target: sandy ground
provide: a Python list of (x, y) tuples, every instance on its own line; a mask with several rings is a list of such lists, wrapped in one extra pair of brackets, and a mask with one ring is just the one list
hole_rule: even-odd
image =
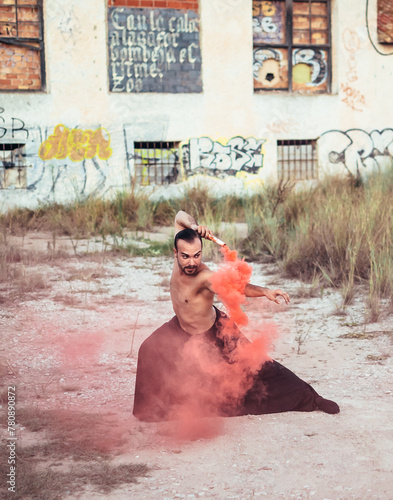
[[(276, 324), (280, 334), (271, 355), (312, 385), (323, 396), (334, 400), (341, 406), (341, 413), (333, 416), (322, 413), (290, 413), (222, 419), (217, 423), (212, 436), (186, 441), (174, 440), (168, 427), (161, 424), (138, 422), (132, 415), (133, 398), (138, 348), (145, 338), (173, 315), (169, 294), (169, 278), (172, 261), (166, 258), (132, 258), (97, 255), (90, 257), (65, 259), (54, 264), (42, 263), (28, 270), (45, 277), (46, 288), (12, 302), (4, 301), (0, 304), (1, 350), (3, 384), (16, 386), (18, 409), (33, 407), (42, 412), (51, 410), (84, 412), (105, 417), (108, 426), (101, 426), (96, 439), (106, 441), (113, 454), (113, 463), (146, 463), (152, 470), (136, 484), (124, 484), (105, 495), (88, 485), (76, 495), (68, 495), (64, 498), (93, 499), (174, 499), (179, 498), (248, 499), (257, 497), (279, 499), (393, 499), (393, 369), (392, 365), (393, 315), (385, 312), (378, 323), (364, 323), (365, 300), (360, 291), (352, 305), (342, 313), (340, 292), (324, 289), (311, 298), (308, 286), (296, 281), (280, 279), (274, 265), (253, 264), (253, 283), (285, 289), (293, 298), (289, 306), (269, 304), (265, 299), (251, 299), (246, 307), (250, 320), (250, 331), (261, 317)], [(17, 429), (18, 446), (27, 445), (42, 437), (19, 425)], [(5, 287), (0, 292), (4, 298), (10, 293), (11, 287)]]

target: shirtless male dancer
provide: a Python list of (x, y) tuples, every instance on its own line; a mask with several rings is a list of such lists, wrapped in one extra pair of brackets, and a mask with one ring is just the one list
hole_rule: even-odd
[[(226, 315), (213, 306), (215, 294), (211, 288), (210, 278), (213, 273), (202, 261), (202, 238), (208, 239), (213, 235), (208, 227), (197, 224), (196, 220), (184, 211), (178, 211), (175, 220), (175, 235), (174, 262), (170, 286), (171, 298), (175, 315), (172, 320), (162, 326), (143, 342), (139, 351), (133, 414), (139, 419), (149, 421), (165, 420), (169, 417), (171, 407), (176, 404), (180, 385), (184, 375), (179, 370), (179, 360), (185, 345), (192, 336), (202, 334), (206, 336), (207, 342), (213, 343), (225, 358), (225, 346), (219, 335), (223, 319)], [(261, 414), (291, 411), (310, 411), (319, 410), (332, 414), (339, 413), (339, 408), (337, 404), (321, 397), (312, 387), (276, 361), (271, 360), (263, 364), (255, 379), (253, 386), (231, 412), (223, 411), (224, 416), (248, 414)], [(278, 304), (281, 296), (287, 305), (289, 301), (288, 294), (278, 289), (273, 290), (248, 283), (245, 288), (245, 296), (250, 297), (264, 297)], [(250, 342), (237, 330), (237, 334), (242, 341)]]

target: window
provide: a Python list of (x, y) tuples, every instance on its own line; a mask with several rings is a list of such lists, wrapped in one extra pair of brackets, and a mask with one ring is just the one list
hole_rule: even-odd
[(277, 140), (277, 156), (278, 178), (284, 180), (300, 180), (317, 179), (317, 165), (316, 144), (316, 140)]
[(272, 90), (308, 93), (323, 93), (330, 92), (331, 80), (330, 6), (330, 0), (277, 0), (271, 1), (253, 0), (253, 65), (254, 87), (255, 92)]
[(25, 152), (25, 144), (10, 143), (12, 144), (0, 144), (0, 189), (13, 188), (26, 188), (26, 175)]
[(1, 0), (0, 5), (0, 90), (42, 90), (45, 86), (44, 55), (43, 28), (42, 0)]
[(135, 175), (136, 183), (142, 185), (157, 185), (168, 184), (176, 181), (179, 173), (180, 160), (179, 153), (179, 142), (134, 142), (134, 155)]
[(393, 44), (393, 5), (391, 0), (378, 0), (377, 9), (377, 24), (378, 42), (382, 44)]

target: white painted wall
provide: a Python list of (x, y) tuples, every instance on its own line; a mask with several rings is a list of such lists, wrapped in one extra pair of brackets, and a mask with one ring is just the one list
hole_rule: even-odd
[[(0, 189), (0, 211), (15, 206), (35, 207), (39, 202), (66, 201), (92, 192), (103, 197), (131, 184), (132, 162), (127, 163), (124, 128), (130, 145), (136, 140), (154, 141), (186, 141), (191, 138), (208, 136), (215, 140), (237, 136), (264, 138), (264, 165), (260, 175), (263, 179), (276, 180), (277, 139), (319, 139), (320, 176), (327, 172), (345, 172), (345, 163), (332, 163), (327, 160), (342, 155), (348, 169), (355, 172), (356, 164), (364, 173), (391, 159), (393, 151), (393, 101), (390, 96), (393, 79), (393, 56), (379, 55), (370, 42), (366, 25), (366, 0), (334, 0), (332, 9), (333, 61), (333, 91), (331, 95), (302, 95), (279, 93), (254, 94), (252, 78), (252, 0), (200, 0), (202, 71), (204, 90), (202, 94), (117, 94), (108, 92), (108, 72), (106, 4), (101, 0), (45, 0), (44, 7), (47, 92), (0, 92), (0, 105), (4, 122), (0, 124), (6, 131), (0, 142), (25, 141), (27, 133), (23, 130), (12, 133), (12, 119), (22, 120), (30, 133), (26, 143), (28, 158), (28, 184), (33, 185), (31, 189)], [(94, 129), (103, 126), (110, 134), (113, 153), (109, 160), (88, 160), (77, 163), (66, 160), (41, 161), (37, 154), (40, 145), (60, 122), (69, 128)], [(393, 52), (393, 47), (378, 45), (376, 39), (376, 0), (369, 0), (369, 31), (376, 48), (383, 53)], [(217, 193), (230, 191), (231, 179), (222, 185), (209, 179)], [(177, 187), (168, 185), (160, 190), (170, 196), (176, 195)], [(245, 188), (242, 181), (232, 179), (233, 189), (238, 192)], [(355, 94), (359, 97), (353, 101), (344, 101)], [(357, 128), (360, 132), (347, 132)], [(57, 180), (53, 190), (53, 179)]]

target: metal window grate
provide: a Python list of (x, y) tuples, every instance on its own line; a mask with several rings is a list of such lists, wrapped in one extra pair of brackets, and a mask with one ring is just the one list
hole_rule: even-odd
[(0, 189), (15, 188), (26, 188), (26, 173), (25, 150), (25, 144), (13, 143), (4, 143), (0, 145)]
[(134, 157), (135, 175), (136, 183), (142, 185), (159, 185), (168, 184), (176, 181), (179, 173), (180, 160), (179, 151), (179, 142), (134, 142)]
[(278, 178), (285, 180), (300, 180), (317, 179), (317, 161), (316, 140), (277, 140), (277, 156)]

